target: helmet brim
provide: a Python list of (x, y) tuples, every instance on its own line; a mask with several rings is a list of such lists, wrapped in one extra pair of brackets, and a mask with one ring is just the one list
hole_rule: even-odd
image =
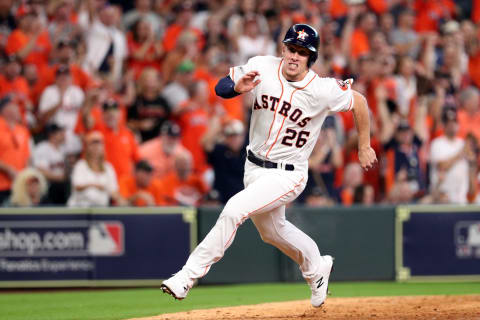
[(317, 49), (312, 45), (307, 45), (303, 42), (299, 40), (295, 39), (286, 39), (282, 41), (282, 42), (286, 44), (291, 44), (300, 46), (306, 48), (311, 51), (313, 52), (317, 52)]

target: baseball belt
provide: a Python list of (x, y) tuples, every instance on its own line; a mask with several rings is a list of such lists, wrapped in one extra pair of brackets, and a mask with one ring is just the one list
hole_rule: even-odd
[[(257, 157), (253, 152), (249, 150), (248, 153), (248, 157), (247, 155), (248, 160), (258, 166), (265, 168), (276, 168), (281, 167), (276, 163), (271, 161), (265, 160), (263, 160)], [(285, 170), (289, 171), (293, 171), (294, 169), (294, 165), (292, 164), (285, 164), (284, 169)]]

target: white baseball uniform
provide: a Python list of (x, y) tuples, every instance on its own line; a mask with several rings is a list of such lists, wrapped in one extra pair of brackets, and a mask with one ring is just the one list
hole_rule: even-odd
[[(226, 249), (231, 245), (238, 228), (246, 219), (251, 218), (264, 241), (275, 246), (299, 264), (303, 276), (308, 280), (318, 273), (322, 261), (318, 247), (314, 241), (285, 218), (285, 205), (295, 199), (304, 190), (308, 177), (308, 159), (319, 135), (323, 121), (330, 112), (347, 111), (353, 107), (353, 97), (350, 81), (341, 81), (331, 78), (322, 78), (310, 69), (302, 81), (294, 82), (287, 81), (281, 73), (283, 59), (271, 56), (258, 56), (250, 59), (246, 65), (231, 68), (230, 77), (236, 82), (249, 71), (258, 71), (261, 82), (250, 92), (254, 95), (250, 128), (250, 140), (247, 148), (259, 158), (280, 164), (277, 169), (263, 168), (246, 159), (244, 181), (245, 189), (235, 195), (228, 201), (214, 227), (192, 253), (183, 269), (191, 279), (196, 279), (204, 276), (213, 264), (222, 258)], [(293, 171), (285, 170), (287, 164), (295, 166)]]

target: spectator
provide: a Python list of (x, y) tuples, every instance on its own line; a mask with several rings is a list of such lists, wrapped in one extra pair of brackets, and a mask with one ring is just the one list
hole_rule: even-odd
[(190, 26), (191, 19), (193, 14), (193, 3), (190, 1), (182, 1), (176, 5), (173, 9), (176, 15), (173, 23), (169, 25), (165, 32), (163, 39), (163, 45), (164, 49), (168, 52), (172, 50), (176, 47), (179, 37), (183, 32), (187, 31), (194, 34), (196, 37), (195, 43), (190, 44), (193, 46), (197, 46), (198, 49), (203, 49), (204, 45), (204, 39), (201, 31), (197, 29)]
[(29, 96), (30, 101), (32, 102), (34, 106), (38, 106), (38, 102), (39, 98), (40, 95), (43, 90), (39, 89), (40, 79), (39, 75), (38, 74), (36, 66), (32, 64), (24, 64), (23, 67), (23, 75), (27, 83), (30, 95)]
[[(213, 14), (208, 17), (206, 24), (206, 30), (204, 30), (206, 42), (205, 48), (210, 48), (216, 46), (224, 46), (229, 43), (227, 32), (225, 27), (222, 23), (222, 18), (220, 14)], [(178, 42), (177, 45), (178, 47)]]
[(214, 179), (213, 188), (219, 192), (219, 201), (224, 204), (234, 195), (244, 188), (243, 182), (244, 164), (246, 156), (245, 141), (245, 132), (243, 123), (238, 120), (231, 120), (222, 127), (220, 118), (218, 116), (213, 118), (210, 122), (208, 131), (203, 137), (201, 142), (207, 156), (207, 160), (214, 170)]
[(473, 87), (469, 87), (464, 89), (460, 92), (459, 99), (458, 124), (459, 131), (458, 133), (460, 137), (465, 138), (468, 133), (472, 133), (479, 142), (480, 140), (480, 99), (479, 93), (477, 88)]
[(196, 63), (202, 63), (200, 50), (195, 46), (191, 44), (196, 41), (197, 37), (195, 34), (189, 31), (185, 31), (180, 34), (176, 45), (174, 49), (166, 53), (165, 57), (162, 63), (162, 76), (164, 79), (165, 83), (170, 83), (171, 81), (175, 81), (175, 74), (178, 69), (185, 61), (192, 62), (194, 67)]
[(235, 2), (226, 3), (225, 10), (229, 16), (227, 21), (228, 35), (230, 38), (238, 36), (243, 33), (246, 25), (245, 20), (246, 17), (255, 17), (259, 26), (260, 26), (260, 30), (268, 30), (268, 24), (264, 16), (260, 14), (257, 14), (256, 2), (248, 0), (243, 0)]
[(12, 13), (13, 0), (5, 0), (0, 2), (0, 51), (3, 51), (6, 45), (8, 37), (13, 30), (16, 29), (16, 23), (14, 15)]
[(259, 55), (275, 55), (275, 45), (273, 41), (264, 34), (262, 32), (258, 25), (257, 18), (255, 15), (247, 15), (244, 20), (244, 33), (239, 35), (234, 42), (235, 50), (236, 48), (237, 57), (235, 65), (241, 65), (246, 64), (249, 58)]
[(167, 120), (162, 126), (159, 136), (140, 145), (139, 150), (140, 158), (148, 161), (154, 169), (154, 177), (157, 178), (162, 179), (169, 174), (174, 172), (174, 161), (178, 154), (188, 152), (181, 144), (180, 140), (181, 138), (181, 134), (180, 127), (175, 123)]
[(453, 16), (455, 10), (455, 6), (454, 1), (450, 0), (427, 1), (423, 0), (415, 0), (413, 3), (414, 10), (416, 11), (416, 16), (415, 27), (416, 31), (420, 33), (434, 32), (438, 29), (440, 21), (445, 21)]
[(155, 34), (149, 22), (146, 20), (141, 19), (134, 24), (132, 30), (127, 36), (128, 54), (128, 68), (134, 70), (135, 78), (137, 78), (141, 75), (143, 70), (148, 67), (156, 69), (157, 71), (161, 71), (161, 65), (160, 61), (163, 56), (163, 49), (160, 41), (156, 39)]
[(27, 120), (27, 112), (30, 116), (30, 121), (32, 117), (33, 106), (30, 99), (30, 90), (27, 81), (21, 74), (22, 67), (21, 66), (21, 60), (14, 54), (4, 57), (6, 64), (4, 70), (0, 75), (0, 97), (7, 95), (9, 95), (16, 100), (19, 105), (23, 120)]
[(62, 39), (58, 41), (56, 49), (56, 59), (53, 61), (55, 62), (51, 67), (48, 74), (44, 75), (44, 79), (45, 85), (49, 85), (54, 82), (55, 77), (55, 73), (61, 65), (65, 65), (69, 67), (71, 74), (72, 78), (72, 82), (83, 90), (91, 89), (93, 87), (97, 84), (95, 80), (83, 69), (83, 67), (76, 62), (76, 54), (78, 46), (78, 43), (72, 40)]
[(465, 143), (464, 139), (457, 137), (458, 127), (456, 109), (447, 107), (443, 110), (442, 118), (444, 125), (444, 135), (433, 140), (430, 148), (431, 174), (431, 187), (436, 188), (445, 193), (448, 199), (449, 203), (463, 204), (467, 203), (467, 197), (469, 178), (468, 163), (465, 157)]
[(146, 161), (141, 159), (135, 166), (135, 171), (134, 176), (124, 176), (119, 182), (121, 195), (128, 201), (129, 205), (136, 206), (159, 206), (164, 205), (165, 202), (163, 198), (163, 186), (159, 179), (154, 178), (153, 171), (153, 167)]
[(47, 139), (35, 146), (33, 153), (33, 166), (40, 171), (47, 180), (49, 185), (48, 192), (48, 197), (52, 204), (65, 205), (68, 198), (69, 181), (68, 181), (65, 169), (66, 154), (65, 141), (65, 129), (54, 123), (47, 126), (45, 130), (47, 137)]
[(192, 156), (187, 152), (182, 152), (175, 157), (175, 172), (173, 172), (168, 175), (161, 181), (164, 187), (164, 197), (166, 204), (171, 206), (180, 205), (186, 205), (191, 206), (198, 205), (201, 201), (204, 195), (207, 194), (209, 188), (198, 174), (193, 173), (192, 166)]
[[(386, 199), (388, 204), (408, 204), (416, 201), (416, 196), (418, 193), (418, 184), (415, 177), (409, 176), (408, 172), (406, 168), (402, 168), (396, 173), (394, 181), (389, 189)], [(434, 191), (432, 194), (436, 202), (443, 203), (444, 195), (436, 190), (432, 190)], [(425, 197), (420, 201), (425, 203)]]
[(375, 201), (375, 195), (374, 190), (372, 186), (367, 184), (363, 184), (358, 186), (354, 189), (353, 202), (354, 204), (369, 205), (373, 205)]
[(322, 130), (309, 160), (309, 174), (310, 178), (307, 183), (306, 187), (307, 191), (312, 188), (317, 187), (321, 189), (323, 194), (331, 198), (335, 198), (336, 194), (334, 183), (336, 171), (343, 167), (343, 157), (342, 148), (337, 137), (335, 119), (333, 116), (328, 116), (323, 125)]
[[(372, 31), (369, 37), (369, 41), (370, 51), (374, 56), (386, 57), (390, 57), (393, 53), (393, 49), (389, 44), (387, 40), (386, 36), (384, 32), (380, 30), (374, 30), (376, 31)], [(393, 55), (391, 58), (394, 61)]]
[(72, 41), (79, 40), (81, 36), (81, 30), (73, 17), (74, 4), (73, 0), (60, 0), (52, 2), (50, 9), (54, 15), (48, 25), (48, 30), (50, 37), (51, 42), (55, 45), (61, 40)]
[(386, 168), (385, 178), (386, 182), (386, 192), (388, 193), (393, 185), (395, 178), (400, 170), (406, 170), (409, 181), (415, 181), (411, 183), (416, 183), (416, 192), (420, 192), (424, 191), (425, 185), (424, 175), (421, 165), (419, 151), (422, 144), (422, 141), (410, 126), (407, 121), (401, 120), (394, 130), (394, 136), (384, 144)]
[(104, 103), (108, 100), (113, 100), (118, 104), (118, 108), (120, 112), (119, 126), (126, 126), (126, 117), (127, 111), (125, 105), (121, 102), (125, 100), (114, 91), (107, 81), (103, 81), (99, 86), (87, 91), (87, 94), (75, 127), (75, 133), (81, 136), (85, 134), (95, 126), (105, 126), (103, 107)]
[(412, 128), (409, 123), (400, 113), (398, 106), (392, 101), (387, 101), (387, 96), (386, 91), (383, 87), (379, 87), (376, 91), (380, 122), (381, 123), (380, 138), (385, 154), (383, 159), (385, 166), (385, 188), (386, 194), (388, 194), (398, 178), (399, 171), (403, 169), (406, 170), (408, 179), (412, 184), (416, 184), (416, 192), (420, 193), (425, 191), (425, 179), (420, 154), (420, 148), (427, 137), (427, 133), (425, 127), (426, 107), (423, 103), (419, 105), (414, 116), (414, 127)]
[(29, 94), (29, 88), (25, 78), (21, 76), (22, 67), (21, 60), (14, 54), (9, 55), (4, 55), (2, 61), (3, 59), (3, 67), (2, 72), (0, 75), (0, 96), (4, 96), (8, 94), (12, 95), (23, 96), (28, 98)]
[(20, 15), (20, 16), (25, 13), (30, 13), (37, 17), (39, 21), (41, 26), (46, 29), (48, 22), (47, 10), (46, 5), (44, 0), (30, 0), (25, 3), (22, 4), (18, 7), (17, 16)]
[(188, 87), (191, 99), (185, 102), (175, 115), (182, 131), (182, 144), (193, 156), (194, 171), (197, 173), (203, 173), (209, 168), (206, 158), (205, 152), (200, 142), (203, 136), (207, 131), (209, 117), (210, 113), (208, 101), (208, 93), (205, 82), (197, 82)]
[(185, 60), (176, 69), (174, 77), (172, 82), (165, 86), (162, 91), (162, 95), (167, 101), (173, 112), (177, 112), (180, 108), (182, 104), (186, 102), (189, 98), (189, 94), (187, 90), (193, 83), (193, 71), (195, 70), (195, 66), (193, 62), (189, 60)]
[(127, 128), (125, 124), (121, 122), (121, 116), (118, 104), (114, 99), (107, 99), (103, 104), (103, 122), (96, 121), (89, 113), (85, 119), (87, 123), (85, 126), (88, 131), (92, 130), (101, 132), (105, 140), (105, 150), (106, 160), (112, 164), (118, 178), (120, 179), (124, 176), (129, 176), (133, 174), (134, 164), (140, 159), (138, 151), (138, 145), (132, 132)]
[(39, 121), (42, 126), (48, 123), (54, 123), (61, 127), (65, 128), (66, 132), (66, 144), (71, 145), (81, 151), (81, 142), (74, 132), (78, 116), (84, 102), (85, 96), (83, 90), (72, 83), (71, 69), (67, 66), (63, 65), (58, 67), (56, 73), (56, 79), (54, 84), (45, 88), (40, 98), (39, 109)]
[(400, 56), (398, 64), (398, 75), (395, 76), (395, 92), (396, 100), (398, 107), (398, 112), (404, 117), (408, 117), (411, 111), (413, 105), (417, 96), (417, 83), (415, 75), (415, 61), (409, 56)]
[(369, 37), (374, 30), (376, 25), (376, 17), (373, 13), (367, 12), (359, 16), (359, 22), (357, 27), (354, 31), (351, 38), (351, 54), (353, 58), (357, 58), (370, 52)]
[(19, 27), (11, 33), (7, 41), (6, 50), (7, 54), (15, 54), (25, 63), (31, 63), (35, 65), (41, 74), (48, 66), (50, 53), (52, 48), (48, 33), (37, 16), (32, 11), (28, 11), (20, 17)]
[(390, 39), (390, 35), (393, 31), (395, 28), (395, 19), (391, 12), (386, 12), (380, 16), (380, 22), (379, 20), (380, 28), (381, 32), (387, 37), (387, 43), (391, 43)]
[[(72, 83), (85, 91), (91, 88), (95, 85), (95, 81), (86, 72), (76, 61), (76, 49), (79, 45), (75, 42), (67, 39), (60, 39), (57, 43), (55, 54), (55, 59), (53, 59), (50, 66), (42, 72), (41, 77), (37, 77), (38, 71), (33, 65), (27, 65), (30, 71), (30, 77), (28, 78), (31, 91), (31, 98), (34, 103), (38, 103), (41, 95), (45, 88), (55, 83), (56, 77), (56, 72), (61, 65), (69, 67), (72, 79)], [(26, 77), (27, 77), (25, 69), (24, 71)]]
[(123, 61), (127, 55), (127, 47), (125, 35), (115, 26), (116, 20), (116, 10), (113, 6), (107, 5), (100, 10), (97, 18), (93, 10), (90, 11), (90, 16), (93, 20), (88, 30), (86, 39), (87, 49), (84, 66), (90, 73), (103, 75), (117, 82), (121, 79)]
[(397, 54), (401, 56), (407, 55), (414, 59), (417, 57), (420, 49), (420, 43), (421, 39), (417, 33), (413, 29), (415, 21), (414, 22), (415, 17), (413, 11), (406, 9), (401, 12), (398, 18), (398, 23), (396, 28), (389, 34), (389, 38), (391, 42), (394, 47)]
[(448, 37), (444, 37), (444, 42), (442, 56), (442, 63), (437, 67), (436, 71), (436, 75), (440, 75), (448, 81), (449, 85), (449, 89), (454, 94), (459, 90), (463, 83), (464, 79), (463, 75), (465, 71), (463, 71), (464, 68), (462, 60), (463, 55), (463, 51), (459, 50), (458, 45), (453, 41), (447, 41)]
[(335, 203), (333, 199), (328, 196), (322, 189), (321, 187), (314, 187), (313, 189), (309, 190), (306, 191), (304, 205), (308, 207), (326, 207), (333, 206)]
[(478, 89), (480, 86), (480, 37), (478, 37), (478, 30), (473, 25), (465, 24), (463, 34), (465, 41), (465, 48), (468, 55), (468, 70), (469, 76), (474, 84)]
[(468, 162), (469, 168), (469, 185), (468, 192), (467, 196), (469, 203), (480, 203), (480, 197), (478, 196), (478, 192), (480, 184), (480, 177), (478, 168), (480, 161), (480, 149), (479, 142), (473, 134), (469, 133), (465, 139), (465, 156)]
[(363, 184), (363, 171), (361, 167), (358, 163), (349, 163), (345, 168), (344, 178), (342, 186), (339, 193), (341, 203), (346, 206), (353, 205), (354, 195), (355, 189), (359, 186)]
[(68, 206), (75, 207), (109, 206), (111, 199), (115, 205), (125, 205), (126, 201), (121, 196), (118, 191), (118, 184), (115, 172), (111, 164), (105, 160), (104, 141), (103, 135), (97, 131), (88, 133), (85, 139), (85, 148), (84, 159), (79, 160), (74, 167), (72, 175), (72, 194), (68, 201)]
[(161, 127), (165, 120), (169, 119), (171, 111), (169, 104), (160, 92), (161, 88), (159, 73), (154, 68), (146, 68), (142, 73), (139, 80), (138, 93), (137, 97), (133, 105), (128, 110), (128, 126), (134, 131), (139, 133), (141, 137), (141, 141), (144, 142), (158, 136)]
[(32, 207), (45, 205), (49, 205), (48, 197), (46, 197), (47, 191), (47, 183), (45, 178), (41, 173), (41, 172), (33, 168), (27, 168), (19, 172), (19, 173), (15, 178), (12, 188), (12, 196), (6, 201), (5, 206), (14, 207)]
[(244, 122), (246, 111), (243, 102), (243, 97), (239, 96), (228, 99), (220, 99), (215, 93), (215, 87), (219, 80), (229, 73), (231, 62), (226, 52), (220, 51), (222, 49), (212, 49), (211, 51), (209, 63), (209, 71), (212, 73), (208, 83), (210, 93), (209, 98), (209, 105), (220, 105), (225, 112), (227, 117), (233, 119), (237, 119)]
[(8, 96), (0, 99), (0, 204), (10, 196), (12, 183), (19, 171), (23, 169), (27, 166), (30, 156), (30, 134), (27, 128), (20, 123), (20, 114), (18, 105)]
[(152, 0), (135, 0), (135, 8), (127, 12), (126, 13), (123, 18), (123, 24), (124, 30), (129, 30), (136, 27), (133, 26), (141, 20), (148, 22), (152, 29), (153, 34), (155, 38), (159, 39), (163, 37), (164, 30), (165, 24), (160, 15), (155, 14), (152, 10)]

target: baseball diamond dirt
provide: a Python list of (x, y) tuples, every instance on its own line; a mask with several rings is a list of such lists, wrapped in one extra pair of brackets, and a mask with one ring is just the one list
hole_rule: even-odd
[(480, 295), (467, 295), (459, 296), (439, 295), (437, 296), (419, 296), (385, 297), (343, 298), (329, 298), (324, 307), (317, 309), (311, 308), (309, 300), (272, 303), (244, 306), (209, 309), (167, 314), (152, 317), (132, 319), (131, 320), (235, 320), (257, 320), (262, 319), (275, 320), (298, 319), (306, 320), (315, 319), (350, 319), (354, 320), (371, 319), (405, 320), (410, 319), (431, 319), (442, 320), (447, 319), (480, 320)]

